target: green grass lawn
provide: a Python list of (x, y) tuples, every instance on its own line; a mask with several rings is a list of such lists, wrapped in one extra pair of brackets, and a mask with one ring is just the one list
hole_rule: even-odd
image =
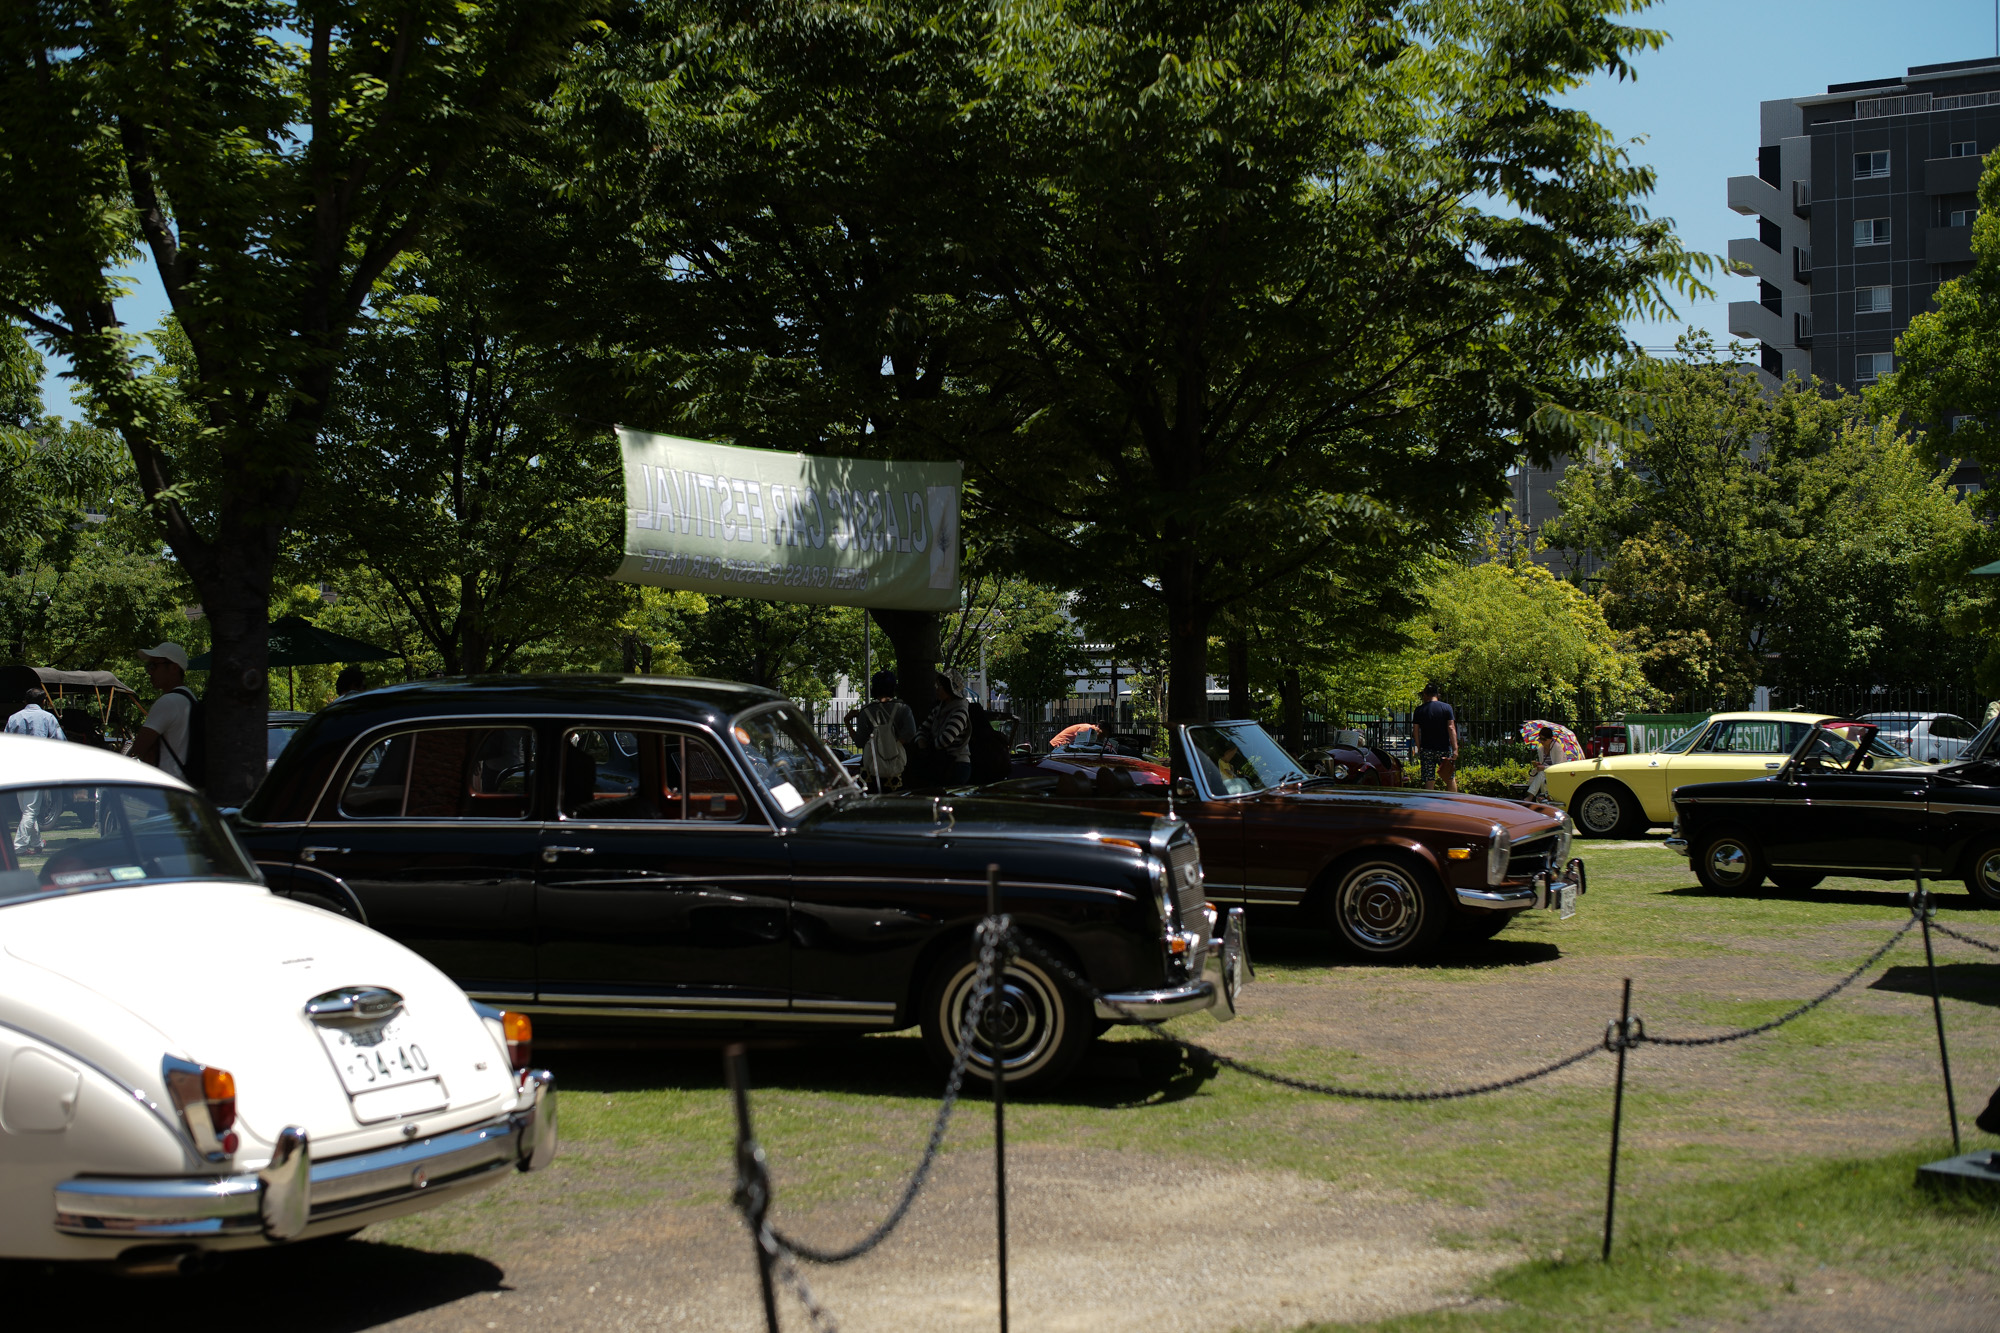
[[(1472, 1309), (1391, 1321), (1394, 1328), (1638, 1327), (1751, 1313), (1840, 1273), (1878, 1282), (1996, 1284), (2000, 1235), (1991, 1205), (1929, 1198), (1912, 1183), (1916, 1164), (1949, 1153), (1922, 952), (1912, 935), (1872, 976), (1787, 1029), (1699, 1055), (1646, 1046), (1630, 1059), (1618, 1246), (1612, 1265), (1597, 1263), (1614, 1064), (1603, 1055), (1554, 1080), (1475, 1100), (1425, 1105), (1363, 1104), (1312, 1097), (1211, 1067), (1132, 1030), (1114, 1030), (1070, 1089), (1009, 1107), (1010, 1141), (1124, 1150), (1162, 1164), (1190, 1158), (1485, 1210), (1505, 1220), (1448, 1239), (1526, 1257), (1493, 1277)], [(1590, 851), (1591, 891), (1571, 922), (1542, 913), (1424, 969), (1353, 966), (1331, 954), (1317, 931), (1253, 930), (1259, 973), (1241, 1019), (1225, 1028), (1205, 1015), (1175, 1023), (1175, 1032), (1280, 1070), (1383, 1089), (1490, 1078), (1425, 1064), (1426, 1025), (1455, 1003), (1542, 1035), (1543, 1059), (1600, 1039), (1624, 974), (1637, 977), (1635, 1006), (1656, 1033), (1765, 1021), (1847, 971), (1907, 917), (1906, 886), (1837, 880), (1805, 894), (1732, 900), (1700, 891), (1681, 860), (1656, 848)], [(907, 1033), (751, 1053), (757, 1130), (771, 1157), (780, 1212), (829, 1199), (890, 1199), (922, 1146), (939, 1088)], [(603, 1207), (661, 1188), (690, 1205), (727, 1197), (733, 1129), (713, 1049), (687, 1051), (554, 1056), (564, 1087), (564, 1171)], [(2000, 966), (1960, 945), (1940, 946), (1967, 1148), (2000, 1145), (1969, 1126), (2000, 1074)], [(407, 1240), (437, 1244), (466, 1226), (555, 1227), (558, 1218), (495, 1206), (395, 1224)], [(1270, 1016), (1318, 987), (1331, 999), (1367, 1003), (1372, 1027), (1308, 1033)], [(1961, 886), (1940, 886), (1943, 920), (2000, 941), (2000, 915), (1973, 911)], [(947, 1151), (982, 1151), (990, 1145), (987, 1104), (971, 1101), (951, 1129)], [(1413, 1043), (1408, 1060), (1385, 1049), (1385, 1035)], [(1529, 1008), (1565, 996), (1558, 1013)], [(1775, 968), (1787, 990), (1768, 995)]]

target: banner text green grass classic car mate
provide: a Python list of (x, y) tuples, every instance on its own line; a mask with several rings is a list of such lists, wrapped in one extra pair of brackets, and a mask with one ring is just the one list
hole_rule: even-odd
[(897, 463), (806, 455), (736, 447), (620, 428), (626, 487), (626, 535), (619, 580), (723, 595), (911, 610), (953, 610), (959, 605), (959, 502), (962, 468), (956, 463)]

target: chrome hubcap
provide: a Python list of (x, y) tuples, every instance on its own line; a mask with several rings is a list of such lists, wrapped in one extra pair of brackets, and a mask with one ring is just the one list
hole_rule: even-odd
[(1740, 882), (1747, 876), (1749, 858), (1745, 848), (1731, 841), (1717, 842), (1711, 847), (1707, 860), (1710, 873), (1717, 881), (1728, 884)]
[[(968, 1066), (991, 1073), (996, 1039), (1008, 1078), (1026, 1076), (1044, 1064), (1062, 1040), (1066, 1018), (1054, 981), (1037, 968), (1016, 964), (1008, 968), (975, 1033)], [(968, 963), (947, 988), (943, 1015), (948, 1041), (955, 1052), (965, 1015), (973, 1000), (977, 968)]]
[(1622, 815), (1619, 802), (1613, 794), (1601, 790), (1587, 795), (1578, 807), (1576, 818), (1579, 824), (1597, 834), (1609, 833), (1617, 827)]
[(1346, 936), (1364, 947), (1379, 949), (1400, 945), (1413, 935), (1421, 923), (1423, 908), (1420, 891), (1407, 873), (1393, 866), (1368, 866), (1353, 874), (1342, 887), (1338, 902), (1339, 921)]
[(1983, 855), (1978, 864), (1976, 878), (1980, 886), (1987, 895), (1996, 898), (2000, 898), (2000, 848), (1996, 848)]

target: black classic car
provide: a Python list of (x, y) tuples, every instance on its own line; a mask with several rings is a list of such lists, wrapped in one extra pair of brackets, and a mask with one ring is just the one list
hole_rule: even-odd
[(1825, 719), (1811, 728), (1774, 774), (1743, 781), (1682, 786), (1674, 793), (1675, 825), (1667, 846), (1689, 857), (1700, 883), (1716, 892), (1750, 892), (1768, 879), (1781, 889), (1803, 890), (1832, 875), (1879, 879), (1908, 879), (1918, 861), (1927, 877), (1960, 877), (1977, 905), (2000, 908), (2000, 724), (1988, 723), (1955, 760), (1940, 765), (1917, 762), (1879, 739), (1873, 723)]
[[(919, 1025), (932, 1058), (950, 1062), (975, 971), (969, 943), (985, 909), (988, 864), (1000, 866), (1003, 911), (1117, 1002), (1094, 1005), (1029, 958), (1009, 970), (998, 1027), (1009, 1083), (1059, 1081), (1108, 1022), (1209, 1010), (1228, 1018), (1243, 966), (1241, 922), (1208, 905), (1196, 841), (1184, 822), (1140, 812), (1090, 812), (951, 797), (869, 797), (856, 788), (799, 710), (773, 691), (719, 682), (641, 677), (560, 676), (419, 682), (340, 698), (301, 729), (233, 822), (275, 891), (363, 921), (425, 955), (475, 997), (534, 1014), (547, 1035), (567, 1029), (669, 1025), (723, 1034), (887, 1030)], [(984, 1036), (970, 1058), (975, 1076), (992, 1068)]]
[(1325, 925), (1348, 951), (1375, 962), (1424, 959), (1451, 934), (1489, 939), (1522, 912), (1544, 907), (1573, 915), (1583, 885), (1582, 862), (1570, 858), (1570, 837), (1564, 813), (1548, 805), (1406, 788), (1373, 788), (1309, 775), (1258, 722), (1246, 720), (1174, 726), (1168, 740), (1174, 767), (1120, 756), (1066, 752), (1016, 759), (1012, 778), (980, 789), (980, 794), (1028, 803), (1062, 803), (1109, 812), (1123, 809), (1185, 819), (1201, 841), (1211, 900)]

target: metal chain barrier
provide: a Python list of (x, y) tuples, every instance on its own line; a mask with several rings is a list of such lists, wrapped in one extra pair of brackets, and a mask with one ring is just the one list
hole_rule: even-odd
[(1920, 916), (1913, 910), (1911, 917), (1886, 941), (1858, 966), (1840, 980), (1813, 998), (1777, 1018), (1763, 1024), (1709, 1037), (1692, 1038), (1660, 1036), (1644, 1033), (1643, 1024), (1631, 1040), (1634, 1045), (1642, 1043), (1679, 1047), (1705, 1047), (1735, 1042), (1776, 1029), (1814, 1010), (1847, 988), (1870, 970), (1919, 923)]
[(1152, 1037), (1247, 1076), (1298, 1090), (1343, 1099), (1410, 1103), (1454, 1100), (1500, 1091), (1540, 1079), (1583, 1061), (1607, 1048), (1597, 1042), (1538, 1069), (1487, 1083), (1437, 1091), (1409, 1092), (1348, 1088), (1266, 1070), (1164, 1032), (1156, 1021), (1144, 1019), (1109, 998), (1071, 968), (1026, 937), (1017, 933), (1015, 944), (1018, 949), (1058, 975), (1083, 994), (1132, 1020)]
[(2000, 954), (2000, 946), (1962, 933), (1939, 922), (1933, 920), (1930, 925), (1931, 930), (1961, 942), (1991, 953)]

